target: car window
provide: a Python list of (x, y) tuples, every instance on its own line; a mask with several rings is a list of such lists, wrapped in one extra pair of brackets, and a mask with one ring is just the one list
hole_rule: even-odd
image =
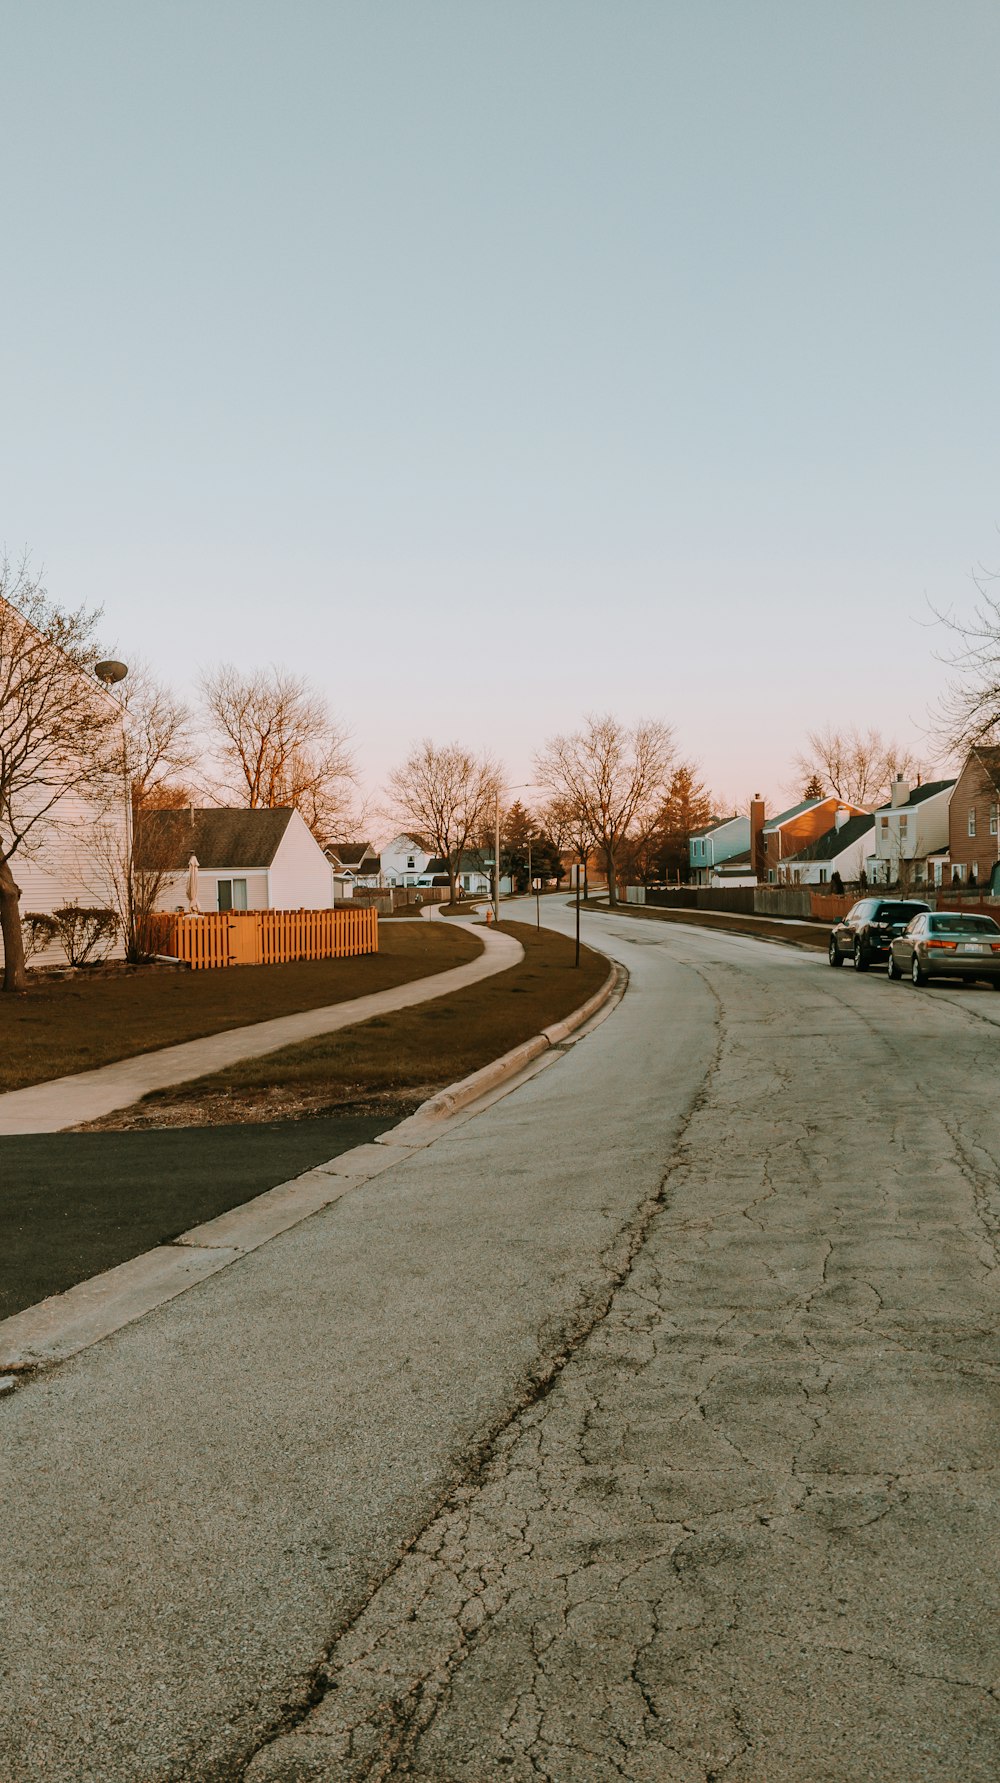
[(909, 902), (895, 902), (882, 902), (878, 907), (875, 920), (893, 923), (908, 923), (913, 916), (926, 910), (926, 906)]
[(931, 923), (932, 931), (936, 933), (972, 932), (991, 933), (1000, 933), (998, 926), (993, 919), (983, 915), (964, 915), (960, 913), (943, 913), (933, 916)]
[(925, 916), (922, 914), (913, 918), (907, 926), (905, 934), (909, 936), (913, 936), (924, 932), (926, 924)]

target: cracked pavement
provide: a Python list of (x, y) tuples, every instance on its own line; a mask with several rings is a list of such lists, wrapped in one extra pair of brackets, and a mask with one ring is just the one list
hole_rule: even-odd
[[(347, 1783), (407, 1777), (436, 1783), (551, 1782), (710, 1783), (958, 1783), (1000, 1776), (1000, 1640), (994, 1606), (998, 1526), (996, 1429), (1000, 1395), (997, 1319), (1000, 1116), (992, 1089), (1000, 1040), (976, 1019), (976, 993), (912, 994), (749, 944), (676, 937), (666, 942), (712, 990), (719, 1016), (717, 1057), (668, 1166), (642, 1242), (606, 1313), (569, 1357), (549, 1391), (507, 1425), (478, 1479), (458, 1489), (333, 1647), (315, 1679), (316, 1706), (248, 1766), (245, 1783)], [(611, 921), (626, 958), (630, 936)]]
[(630, 967), (631, 990), (611, 1019), (512, 1095), (218, 1277), (15, 1394), (5, 1405), (0, 1478), (15, 1515), (0, 1532), (1, 1783), (345, 1783), (413, 1777), (427, 1783), (604, 1783), (991, 1783), (999, 1775), (996, 1437), (1000, 1382), (997, 1330), (1000, 1116), (993, 1088), (1000, 1035), (986, 990), (916, 990), (828, 969), (820, 957), (746, 938), (620, 918), (589, 918), (589, 936)]

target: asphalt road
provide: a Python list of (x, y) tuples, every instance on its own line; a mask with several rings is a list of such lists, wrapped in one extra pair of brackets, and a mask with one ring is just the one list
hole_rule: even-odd
[(493, 1778), (690, 1783), (992, 1783), (1000, 1771), (994, 1571), (998, 1548), (997, 1463), (998, 999), (986, 990), (924, 991), (829, 969), (818, 956), (735, 936), (590, 916), (585, 932), (629, 965), (632, 988), (614, 1015), (556, 1064), (488, 1111), (240, 1263), (1, 1404), (4, 1502), (17, 1508), (0, 1533), (3, 1782), (420, 1778), (432, 1783), (492, 1783)]
[(376, 1117), (335, 1117), (240, 1126), (208, 1126), (154, 1131), (38, 1134), (0, 1137), (0, 1319), (139, 1254), (356, 1145), (368, 1142), (392, 1123)]

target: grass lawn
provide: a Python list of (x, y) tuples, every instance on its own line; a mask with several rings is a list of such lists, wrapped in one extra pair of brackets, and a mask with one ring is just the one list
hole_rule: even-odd
[(361, 1116), (381, 1114), (400, 1118), (435, 1090), (462, 1078), (576, 1009), (605, 981), (609, 968), (606, 958), (582, 947), (580, 968), (573, 966), (574, 948), (571, 938), (521, 923), (502, 923), (501, 931), (515, 936), (525, 948), (525, 960), (503, 973), (459, 992), (236, 1065), (219, 1073), (148, 1096), (142, 1102), (93, 1124), (100, 1129), (254, 1121), (284, 1113), (293, 1118), (340, 1112)]
[(143, 973), (127, 976), (38, 979), (25, 994), (0, 996), (0, 1092), (110, 1063), (132, 1055), (252, 1023), (365, 995), (464, 963), (481, 951), (478, 940), (466, 931), (424, 921), (379, 928), (379, 952), (373, 956), (180, 973)]

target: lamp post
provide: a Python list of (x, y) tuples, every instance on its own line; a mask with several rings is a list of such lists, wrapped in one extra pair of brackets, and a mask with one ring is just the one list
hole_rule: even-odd
[[(123, 703), (118, 701), (122, 709), (122, 772), (124, 791), (125, 813), (124, 886), (125, 902), (126, 949), (131, 948), (134, 936), (132, 829), (131, 789)], [(128, 666), (117, 660), (109, 659), (97, 663), (94, 670), (95, 676), (109, 695), (113, 687), (124, 681), (128, 674)]]

